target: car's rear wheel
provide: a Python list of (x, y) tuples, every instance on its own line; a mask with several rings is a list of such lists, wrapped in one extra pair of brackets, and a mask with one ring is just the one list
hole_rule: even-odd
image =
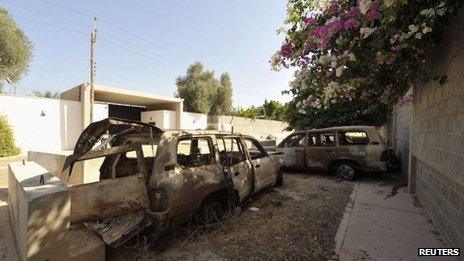
[(223, 218), (224, 214), (224, 208), (220, 201), (219, 200), (212, 198), (207, 198), (203, 203), (200, 209), (199, 213), (197, 217), (197, 223), (201, 225), (213, 224), (219, 222)]
[(356, 178), (357, 174), (357, 170), (356, 165), (353, 164), (348, 162), (343, 162), (335, 165), (334, 169), (337, 176), (346, 180), (352, 180)]

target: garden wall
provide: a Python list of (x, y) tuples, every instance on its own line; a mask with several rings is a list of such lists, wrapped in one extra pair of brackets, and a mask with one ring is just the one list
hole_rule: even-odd
[(0, 94), (0, 115), (6, 115), (9, 123), (12, 126), (17, 146), (21, 148), (22, 152), (26, 154), (28, 150), (59, 151), (69, 149), (73, 149), (75, 143), (81, 132), (81, 107), (80, 102), (64, 100), (22, 96), (16, 96), (4, 94)]
[(417, 194), (419, 200), (424, 207), (427, 213), (450, 241), (453, 247), (459, 247), (464, 248), (464, 10), (462, 9), (447, 30), (440, 44), (430, 56), (426, 65), (426, 75), (447, 75), (447, 82), (442, 85), (436, 82), (431, 82), (414, 86), (414, 102), (412, 114), (411, 145), (411, 162), (410, 189)]

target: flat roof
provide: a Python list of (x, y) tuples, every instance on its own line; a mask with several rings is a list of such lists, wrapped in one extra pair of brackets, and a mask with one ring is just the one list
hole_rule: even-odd
[(127, 104), (143, 106), (149, 106), (157, 104), (179, 103), (183, 100), (179, 98), (161, 96), (148, 93), (139, 92), (122, 89), (101, 85), (95, 85), (94, 92), (94, 97), (95, 101), (99, 101), (103, 102)]
[[(94, 87), (94, 102), (100, 102), (133, 105), (149, 107), (150, 106), (159, 105), (180, 104), (184, 99), (162, 96), (143, 92), (139, 92), (118, 88), (97, 84)], [(65, 91), (60, 94), (62, 99), (73, 100), (80, 101), (80, 88), (83, 86), (87, 86), (89, 89), (89, 84), (82, 84), (75, 87)]]

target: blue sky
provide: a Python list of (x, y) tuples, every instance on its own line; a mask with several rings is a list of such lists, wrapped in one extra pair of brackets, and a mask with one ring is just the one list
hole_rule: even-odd
[(276, 72), (271, 70), (268, 61), (271, 56), (280, 45), (283, 37), (275, 32), (282, 24), (286, 9), (286, 0), (255, 0), (251, 1), (195, 0), (156, 1), (104, 0), (95, 1), (85, 0), (76, 1), (44, 0), (0, 0), (0, 6), (7, 9), (34, 44), (34, 55), (29, 72), (17, 86), (18, 93), (27, 94), (35, 90), (63, 91), (88, 80), (89, 48), (89, 36), (93, 15), (98, 17), (98, 37), (96, 51), (97, 68), (96, 83), (162, 95), (172, 96), (176, 89), (175, 78), (184, 73), (188, 65), (196, 61), (201, 61), (207, 68), (215, 71), (217, 76), (228, 71), (232, 79), (234, 91), (234, 105), (247, 106), (261, 104), (265, 98), (288, 102), (290, 97), (281, 95), (281, 91), (287, 88), (294, 72), (287, 70)]

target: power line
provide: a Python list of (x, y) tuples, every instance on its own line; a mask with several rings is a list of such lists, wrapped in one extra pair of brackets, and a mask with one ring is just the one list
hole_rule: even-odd
[(42, 24), (60, 29), (77, 33), (82, 34), (83, 34), (87, 35), (88, 33), (81, 31), (76, 30), (71, 28), (58, 25), (46, 22), (41, 21), (31, 18), (18, 15), (14, 15), (14, 17), (22, 19), (31, 21), (37, 23)]
[[(155, 42), (149, 40), (139, 35), (132, 32), (110, 22), (105, 19), (99, 18), (99, 21), (104, 23), (105, 24), (118, 30), (134, 37), (150, 45), (152, 45), (162, 49), (168, 52), (174, 56), (174, 57), (178, 57), (178, 54), (174, 51), (167, 47)], [(54, 2), (47, 0), (39, 0), (50, 5), (64, 9), (87, 17), (88, 18), (95, 16), (93, 15), (92, 15), (87, 12), (74, 8), (69, 7), (64, 5), (58, 4)]]
[(57, 19), (80, 26), (86, 27), (87, 26), (79, 22), (58, 16), (45, 12), (38, 10), (13, 3), (8, 1), (0, 0), (2, 2), (7, 3), (18, 8), (20, 8), (29, 11), (41, 14)]

